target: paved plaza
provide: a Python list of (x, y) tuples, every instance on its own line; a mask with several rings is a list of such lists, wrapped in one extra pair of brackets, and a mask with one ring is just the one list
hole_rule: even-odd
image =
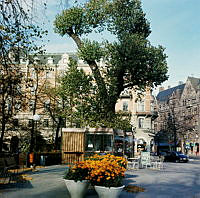
[[(142, 198), (200, 198), (200, 160), (195, 159), (186, 163), (164, 163), (164, 169), (162, 170), (141, 169), (137, 170), (130, 170), (126, 172), (125, 185), (134, 185), (139, 186), (145, 188), (145, 192), (140, 192), (136, 194), (130, 193), (123, 191), (120, 196), (120, 198), (135, 198), (133, 197)], [(51, 166), (39, 169), (39, 171), (31, 173), (28, 176), (33, 179), (25, 183), (21, 183), (10, 185), (0, 189), (0, 198), (70, 198), (66, 187), (62, 177), (66, 167), (62, 165), (55, 166)], [(94, 190), (90, 189), (87, 194), (85, 198), (98, 198), (98, 197)]]

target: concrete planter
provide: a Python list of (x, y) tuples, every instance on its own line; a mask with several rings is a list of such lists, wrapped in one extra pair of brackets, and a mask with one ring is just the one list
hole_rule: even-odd
[(108, 188), (110, 187), (98, 186), (94, 186), (95, 189), (99, 197), (100, 198), (117, 198), (120, 194), (124, 187), (124, 185), (120, 187), (112, 187)]
[(68, 180), (64, 179), (66, 185), (69, 192), (71, 196), (71, 198), (83, 198), (85, 194), (87, 191), (89, 184), (90, 183), (86, 180), (80, 181), (75, 182), (74, 180)]

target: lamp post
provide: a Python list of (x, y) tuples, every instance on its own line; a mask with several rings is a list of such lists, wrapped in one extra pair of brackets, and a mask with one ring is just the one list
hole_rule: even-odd
[[(31, 139), (30, 151), (29, 158), (29, 162), (30, 164), (28, 165), (35, 167), (34, 163), (35, 165), (34, 152), (32, 151), (36, 151), (36, 141), (37, 125), (37, 121), (40, 120), (40, 115), (36, 114), (33, 115), (32, 124)], [(35, 121), (36, 123), (36, 129), (34, 129)], [(35, 142), (34, 139), (34, 134), (35, 136)]]

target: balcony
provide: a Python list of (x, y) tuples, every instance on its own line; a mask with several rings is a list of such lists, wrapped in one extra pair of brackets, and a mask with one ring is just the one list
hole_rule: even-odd
[(140, 111), (142, 112), (137, 111), (136, 114), (138, 116), (152, 117), (152, 119), (156, 119), (158, 116), (158, 112), (156, 111)]

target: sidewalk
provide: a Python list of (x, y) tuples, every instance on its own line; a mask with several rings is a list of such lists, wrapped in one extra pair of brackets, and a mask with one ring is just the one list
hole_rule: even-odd
[[(70, 196), (67, 189), (65, 184), (62, 178), (64, 173), (66, 169), (66, 167), (62, 165), (58, 165), (56, 166), (51, 166), (43, 168), (38, 169), (38, 171), (34, 172), (28, 172), (28, 177), (31, 179), (24, 183), (10, 184), (3, 187), (6, 187), (2, 189), (0, 185), (0, 198), (54, 198), (70, 198)], [(94, 189), (90, 188), (87, 193), (85, 197), (86, 198), (98, 198), (98, 196)], [(133, 193), (128, 193), (124, 191), (120, 194), (120, 198), (126, 198), (131, 197), (131, 198), (135, 197)]]
[[(136, 194), (129, 193), (123, 190), (119, 198), (186, 198), (200, 198), (200, 170), (199, 172), (200, 162), (195, 160), (187, 163), (165, 163), (165, 168), (162, 170), (156, 170), (144, 169), (128, 171), (126, 173), (126, 177), (124, 183), (126, 185), (132, 185), (139, 186), (145, 188), (145, 192), (140, 192)], [(68, 191), (62, 178), (66, 167), (62, 165), (55, 166), (51, 166), (39, 169), (39, 171), (28, 174), (32, 179), (24, 183), (20, 183), (11, 185), (4, 189), (0, 188), (0, 198), (66, 198), (70, 198)], [(94, 190), (90, 189), (86, 194), (85, 198), (99, 198)]]
[(191, 155), (190, 153), (189, 158), (190, 159), (200, 160), (200, 155)]

